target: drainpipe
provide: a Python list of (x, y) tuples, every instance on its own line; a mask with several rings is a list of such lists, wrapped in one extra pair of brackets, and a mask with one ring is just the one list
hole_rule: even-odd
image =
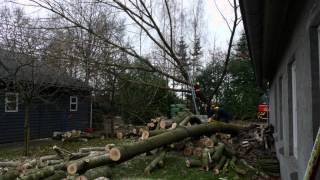
[(92, 101), (93, 97), (92, 99), (92, 94), (91, 92), (90, 105), (90, 118), (89, 127), (92, 128), (92, 121), (93, 107), (93, 102)]

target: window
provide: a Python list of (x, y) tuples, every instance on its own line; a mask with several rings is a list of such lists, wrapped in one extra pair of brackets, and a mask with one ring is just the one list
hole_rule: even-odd
[(5, 112), (18, 112), (18, 100), (19, 98), (18, 93), (5, 93)]
[(70, 111), (77, 111), (78, 107), (78, 100), (77, 96), (70, 96)]

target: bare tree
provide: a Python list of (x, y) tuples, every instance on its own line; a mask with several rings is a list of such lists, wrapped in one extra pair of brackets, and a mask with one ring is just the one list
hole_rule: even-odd
[(31, 24), (32, 19), (25, 16), (22, 10), (18, 8), (11, 10), (5, 7), (0, 12), (0, 18), (1, 22), (0, 30), (1, 34), (0, 41), (1, 53), (2, 55), (0, 61), (6, 69), (5, 76), (0, 77), (5, 83), (5, 88), (3, 90), (15, 92), (18, 96), (20, 100), (19, 102), (24, 106), (24, 131), (25, 155), (28, 155), (29, 151), (30, 127), (30, 111), (33, 106), (35, 101), (40, 101), (48, 103), (53, 101), (50, 99), (57, 93), (59, 88), (56, 87), (62, 87), (61, 80), (61, 74), (57, 68), (55, 71), (50, 70), (51, 68), (41, 60), (43, 47), (45, 47), (45, 41), (47, 35), (45, 31), (40, 29), (34, 29), (32, 22)]
[(215, 0), (214, 1), (216, 7), (220, 14), (223, 18), (230, 31), (230, 37), (229, 39), (227, 52), (225, 56), (224, 66), (223, 71), (219, 79), (218, 79), (216, 87), (214, 87), (214, 91), (213, 92), (209, 97), (209, 101), (208, 103), (210, 104), (212, 99), (217, 93), (222, 84), (227, 73), (228, 67), (230, 61), (230, 57), (233, 45), (234, 38), (236, 31), (237, 27), (241, 21), (241, 16), (240, 18), (238, 13), (239, 7), (239, 3), (238, 5), (237, 0), (233, 0), (233, 5), (230, 1), (230, 5), (233, 9), (234, 16), (232, 20), (232, 24), (230, 25), (227, 19), (221, 11), (218, 6)]
[[(104, 43), (104, 46), (124, 52), (131, 58), (138, 60), (147, 66), (138, 66), (134, 64), (120, 64), (117, 62), (112, 62), (108, 64), (111, 67), (130, 69), (136, 69), (152, 73), (157, 73), (175, 82), (190, 86), (192, 83), (190, 79), (188, 71), (185, 67), (182, 59), (176, 51), (175, 44), (175, 33), (174, 35), (175, 25), (173, 19), (172, 7), (168, 0), (163, 0), (163, 3), (166, 10), (167, 26), (166, 31), (164, 31), (159, 20), (156, 15), (152, 1), (144, 0), (127, 0), (129, 1), (111, 0), (83, 1), (79, 0), (75, 2), (58, 0), (54, 1), (46, 0), (30, 0), (35, 5), (41, 7), (50, 11), (64, 19), (67, 23), (62, 26), (53, 28), (63, 28), (66, 26), (79, 28), (85, 31)], [(136, 51), (134, 47), (126, 46), (126, 44), (119, 42), (115, 39), (107, 38), (88, 23), (88, 18), (86, 14), (82, 13), (77, 13), (79, 9), (87, 8), (87, 7), (92, 5), (98, 5), (100, 8), (105, 6), (114, 9), (116, 13), (122, 12), (139, 28), (143, 31), (143, 32), (158, 48), (162, 50), (165, 55), (163, 59), (174, 68), (178, 70), (176, 74), (172, 74), (166, 69), (160, 68), (153, 60), (146, 56), (141, 55), (141, 53)], [(236, 30), (236, 28), (240, 21), (238, 14), (239, 7), (236, 0), (234, 0), (233, 5), (234, 13), (234, 17), (232, 25), (227, 24), (231, 32), (229, 41), (227, 54), (225, 60), (223, 73), (214, 92), (209, 99), (218, 91), (221, 84), (227, 71), (227, 67), (229, 62), (232, 44)]]

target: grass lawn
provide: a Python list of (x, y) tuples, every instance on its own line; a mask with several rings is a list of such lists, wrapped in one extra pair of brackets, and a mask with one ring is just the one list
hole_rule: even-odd
[[(244, 177), (238, 176), (235, 172), (231, 171), (219, 176), (214, 176), (212, 171), (206, 172), (201, 170), (197, 168), (187, 168), (185, 165), (185, 157), (177, 152), (169, 152), (165, 159), (165, 166), (161, 169), (157, 169), (148, 176), (144, 175), (143, 171), (149, 162), (151, 162), (154, 156), (149, 156), (141, 155), (134, 158), (128, 161), (112, 167), (113, 175), (113, 179), (138, 179), (142, 180), (151, 179), (161, 179), (178, 180), (183, 179), (185, 180), (192, 179), (200, 180), (204, 179), (221, 180), (244, 179), (244, 180), (253, 179), (249, 177), (253, 174), (250, 172)], [(30, 151), (31, 157), (36, 158), (45, 155), (53, 154), (55, 153), (52, 149), (52, 145), (57, 145), (66, 149), (70, 151), (75, 152), (82, 147), (95, 146), (103, 146), (110, 143), (119, 144), (123, 144), (131, 142), (135, 140), (128, 139), (120, 141), (116, 139), (109, 139), (103, 140), (97, 139), (93, 139), (86, 142), (72, 142), (64, 143), (56, 141), (43, 144), (35, 144), (31, 146)], [(0, 160), (12, 160), (22, 158), (23, 150), (23, 146), (17, 147), (6, 147), (0, 148)]]

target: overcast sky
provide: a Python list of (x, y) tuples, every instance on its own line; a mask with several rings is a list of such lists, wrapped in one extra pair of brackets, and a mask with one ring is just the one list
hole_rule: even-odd
[[(203, 0), (204, 6), (204, 20), (202, 36), (202, 45), (204, 51), (208, 51), (213, 48), (214, 44), (224, 50), (226, 50), (230, 33), (225, 21), (219, 13), (215, 4), (214, 1), (216, 1), (216, 3), (219, 8), (230, 22), (231, 23), (233, 16), (233, 8), (229, 5), (228, 0)], [(31, 7), (24, 7), (24, 9), (28, 15), (37, 16), (43, 16), (47, 13), (39, 8)], [(239, 33), (243, 30), (242, 22), (237, 29), (236, 40), (239, 36)], [(0, 0), (0, 6), (4, 5), (8, 5), (9, 0)], [(22, 4), (30, 4), (29, 0), (15, 0)], [(192, 0), (183, 0), (183, 6), (188, 6)], [(192, 1), (198, 1), (194, 0)]]

